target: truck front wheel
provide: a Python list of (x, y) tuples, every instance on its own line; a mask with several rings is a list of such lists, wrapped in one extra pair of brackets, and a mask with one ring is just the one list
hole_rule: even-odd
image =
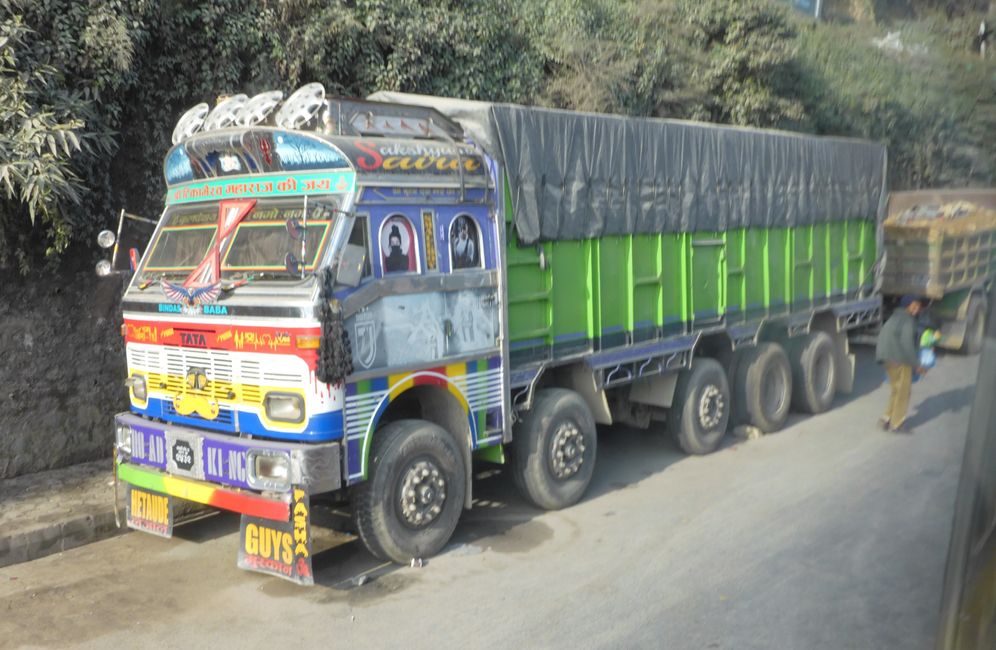
[(592, 478), (596, 454), (597, 437), (594, 419), (586, 403), (577, 393), (564, 389), (543, 389), (536, 392), (532, 407), (515, 426), (513, 442), (509, 449), (512, 459), (511, 467), (513, 479), (522, 496), (539, 508), (554, 510), (568, 507), (580, 500)]
[(717, 361), (707, 358), (698, 358), (693, 361), (691, 368), (680, 372), (677, 382), (672, 406), (667, 415), (668, 426), (677, 443), (686, 453), (700, 455), (710, 453), (716, 449), (726, 432), (730, 417), (731, 397), (728, 379), (723, 368)]
[(369, 464), (369, 479), (352, 489), (352, 497), (354, 516), (359, 535), (367, 549), (377, 558), (402, 563), (436, 554), (449, 540), (455, 528), (463, 506), (466, 486), (466, 472), (460, 446), (451, 434), (435, 424), (420, 420), (399, 420), (387, 424), (375, 433)]

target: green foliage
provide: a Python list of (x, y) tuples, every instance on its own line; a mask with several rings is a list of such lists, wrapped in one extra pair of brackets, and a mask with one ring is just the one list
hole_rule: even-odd
[(925, 54), (891, 53), (871, 44), (881, 31), (871, 24), (816, 25), (770, 0), (219, 0), (197, 3), (171, 0), (0, 0), (0, 267), (17, 260), (23, 267), (37, 254), (57, 261), (71, 241), (86, 241), (122, 207), (153, 217), (160, 209), (165, 188), (160, 167), (177, 117), (189, 106), (225, 94), (295, 88), (309, 81), (322, 81), (330, 93), (357, 97), (382, 89), (630, 114), (684, 118), (872, 138), (888, 144), (894, 187), (992, 182), (996, 167), (996, 63), (979, 61), (970, 48), (978, 15), (948, 18), (943, 0), (826, 0), (828, 10), (866, 11), (875, 20), (888, 8), (892, 21), (915, 14), (919, 20), (896, 24), (905, 42), (923, 45)]
[(50, 261), (56, 261), (74, 237), (91, 233), (95, 224), (92, 215), (109, 204), (109, 161), (117, 145), (114, 130), (120, 109), (113, 96), (132, 79), (133, 40), (120, 3), (92, 4), (54, 0), (36, 2), (6, 3), (0, 29), (0, 192), (0, 266), (15, 260), (23, 271), (34, 256), (41, 254)]
[(888, 29), (898, 30), (905, 49), (901, 52), (877, 47), (872, 40), (885, 35), (879, 29), (826, 24), (811, 28), (800, 42), (799, 59), (804, 81), (798, 90), (816, 132), (871, 138), (883, 142), (889, 148), (890, 184), (893, 189), (992, 184), (996, 178), (996, 147), (990, 137), (996, 127), (996, 65), (991, 61), (981, 62), (970, 50), (972, 17), (950, 21), (939, 17), (931, 21), (897, 24)]

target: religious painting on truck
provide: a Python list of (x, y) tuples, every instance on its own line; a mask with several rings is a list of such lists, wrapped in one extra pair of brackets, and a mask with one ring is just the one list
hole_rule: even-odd
[(379, 239), (380, 243), (383, 274), (406, 273), (418, 271), (418, 244), (414, 229), (410, 221), (402, 215), (394, 215), (384, 221), (381, 226)]
[(451, 268), (455, 270), (477, 268), (481, 267), (481, 243), (478, 228), (474, 219), (466, 214), (461, 214), (454, 219), (451, 225), (449, 234), (451, 258)]

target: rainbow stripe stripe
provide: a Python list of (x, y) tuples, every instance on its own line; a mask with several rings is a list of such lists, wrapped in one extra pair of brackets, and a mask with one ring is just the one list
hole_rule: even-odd
[(139, 468), (131, 464), (124, 462), (117, 465), (117, 475), (119, 479), (136, 487), (180, 498), (205, 505), (270, 520), (287, 522), (290, 518), (290, 502), (265, 498), (255, 494), (216, 487), (199, 481), (170, 476), (157, 471)]
[(346, 454), (349, 485), (365, 479), (373, 433), (381, 417), (391, 402), (412, 387), (423, 385), (434, 385), (445, 389), (455, 397), (467, 416), (470, 448), (475, 449), (500, 443), (502, 382), (500, 357), (492, 357), (363, 380), (346, 385), (345, 410)]

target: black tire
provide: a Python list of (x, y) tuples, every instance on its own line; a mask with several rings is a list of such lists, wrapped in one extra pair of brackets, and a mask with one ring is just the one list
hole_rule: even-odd
[(351, 495), (356, 528), (365, 546), (377, 558), (404, 564), (415, 558), (429, 557), (441, 550), (451, 537), (463, 508), (466, 486), (466, 472), (461, 445), (451, 434), (435, 424), (420, 420), (398, 420), (385, 425), (375, 433), (369, 463), (368, 480), (353, 488)]
[(535, 394), (532, 407), (515, 426), (513, 442), (509, 447), (513, 480), (523, 497), (536, 506), (548, 510), (565, 508), (579, 501), (587, 488), (593, 474), (597, 448), (597, 435), (594, 419), (586, 403), (577, 393), (568, 389), (540, 389)]
[(966, 331), (961, 349), (962, 353), (969, 356), (979, 354), (982, 349), (985, 336), (986, 316), (988, 310), (987, 299), (980, 296), (972, 297), (966, 317)]
[(723, 368), (717, 361), (707, 358), (696, 358), (690, 368), (679, 372), (673, 403), (667, 417), (668, 427), (677, 444), (688, 454), (702, 455), (715, 451), (726, 432), (731, 414), (731, 398), (728, 379)]
[(788, 356), (782, 347), (775, 343), (761, 343), (746, 354), (735, 369), (735, 379), (732, 386), (735, 422), (749, 424), (756, 427), (765, 433), (772, 433), (781, 429), (787, 419), (792, 399), (793, 378)]
[(801, 412), (815, 414), (827, 411), (830, 407), (836, 394), (838, 373), (835, 346), (832, 338), (824, 331), (814, 331), (806, 336), (792, 341), (789, 348), (789, 357), (792, 369), (793, 379), (792, 408)]

